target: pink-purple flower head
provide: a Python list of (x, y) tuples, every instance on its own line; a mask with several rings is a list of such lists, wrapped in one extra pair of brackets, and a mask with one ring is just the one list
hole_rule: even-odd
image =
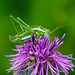
[(59, 39), (55, 37), (54, 42), (50, 41), (50, 39), (48, 35), (43, 36), (45, 37), (40, 36), (40, 38), (35, 38), (34, 35), (34, 31), (32, 34), (32, 39), (30, 40), (26, 40), (24, 45), (18, 45), (15, 47), (17, 48), (12, 50), (17, 51), (18, 51), (18, 53), (14, 55), (7, 55), (7, 57), (13, 57), (12, 60), (9, 61), (12, 61), (12, 66), (9, 70), (8, 68), (8, 72), (12, 71), (10, 70), (15, 70), (15, 73), (13, 73), (19, 75), (21, 72), (26, 71), (28, 72), (31, 68), (32, 70), (30, 75), (48, 75), (48, 72), (51, 71), (51, 75), (60, 75), (60, 72), (64, 72), (66, 74), (64, 75), (68, 75), (68, 71), (67, 70), (71, 69), (69, 70), (74, 71), (73, 68), (74, 67), (75, 67), (72, 62), (72, 59), (74, 60), (75, 60), (74, 58), (72, 58), (72, 53), (71, 55), (63, 55), (55, 49), (60, 46), (63, 42), (63, 40), (65, 36), (65, 33), (61, 39), (60, 41)]

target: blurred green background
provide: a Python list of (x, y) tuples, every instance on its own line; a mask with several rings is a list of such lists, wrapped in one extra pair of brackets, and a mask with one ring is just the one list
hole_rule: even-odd
[[(16, 47), (14, 46), (18, 44), (13, 43), (10, 41), (8, 36), (9, 34), (14, 35), (16, 34), (16, 32), (10, 20), (9, 15), (13, 15), (15, 17), (19, 17), (24, 21), (31, 26), (37, 25), (41, 25), (45, 28), (47, 28), (51, 30), (51, 31), (55, 29), (61, 22), (63, 19), (64, 17), (64, 20), (62, 24), (62, 25), (67, 24), (71, 24), (71, 25), (63, 27), (59, 29), (53, 33), (54, 36), (58, 36), (60, 39), (65, 32), (66, 34), (66, 36), (64, 40), (64, 44), (60, 47), (56, 50), (58, 50), (64, 54), (71, 54), (72, 52), (74, 58), (75, 56), (75, 0), (0, 0), (0, 75), (13, 75), (12, 72), (8, 73), (7, 74), (6, 69), (10, 68), (12, 66), (8, 63), (11, 63), (7, 60), (10, 58), (5, 57), (5, 55), (14, 54), (16, 53), (11, 50), (11, 49)], [(68, 71), (70, 72), (69, 75), (73, 75), (75, 74), (75, 70), (74, 72)], [(75, 61), (72, 62), (75, 64)], [(62, 75), (64, 75), (63, 73)]]

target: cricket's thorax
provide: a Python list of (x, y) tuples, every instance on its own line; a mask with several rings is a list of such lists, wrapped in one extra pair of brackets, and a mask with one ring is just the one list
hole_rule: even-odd
[(47, 31), (40, 29), (42, 28), (34, 28), (31, 30), (37, 30), (38, 31), (45, 32)]

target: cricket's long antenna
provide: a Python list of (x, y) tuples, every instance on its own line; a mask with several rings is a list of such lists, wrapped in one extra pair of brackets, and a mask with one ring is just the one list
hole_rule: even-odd
[(63, 22), (65, 18), (65, 16), (63, 19), (57, 27), (61, 26), (61, 25)]
[(14, 23), (10, 17), (10, 19), (18, 35), (18, 32), (14, 24)]
[(58, 29), (61, 28), (65, 26), (71, 25), (75, 25), (75, 24), (67, 24), (57, 27), (52, 31), (49, 33), (52, 33)]
[[(60, 25), (63, 23), (64, 20), (64, 17), (63, 19), (60, 23), (53, 31), (50, 32), (53, 33), (55, 31), (60, 28), (63, 27), (63, 26)], [(65, 26), (65, 25), (64, 26)]]
[(11, 18), (16, 21), (16, 22), (27, 30), (29, 30), (28, 27), (27, 27), (22, 24), (11, 15), (10, 16)]
[(75, 24), (66, 24), (59, 27), (60, 28), (61, 28), (65, 26), (71, 25), (75, 25)]
[(23, 21), (18, 17), (16, 18), (22, 23), (28, 27), (31, 27)]

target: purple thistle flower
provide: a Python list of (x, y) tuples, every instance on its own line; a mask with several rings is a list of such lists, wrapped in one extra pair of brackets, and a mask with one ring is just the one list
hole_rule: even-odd
[(28, 71), (32, 68), (33, 70), (30, 75), (44, 75), (46, 72), (46, 75), (48, 75), (48, 71), (50, 70), (51, 71), (51, 75), (60, 75), (60, 72), (64, 72), (65, 74), (66, 75), (70, 72), (66, 71), (70, 69), (71, 71), (75, 71), (73, 69), (73, 67), (75, 67), (72, 62), (72, 59), (74, 60), (75, 60), (74, 58), (72, 58), (72, 55), (73, 54), (67, 55), (63, 55), (55, 49), (60, 46), (63, 42), (62, 40), (64, 39), (65, 35), (65, 33), (61, 39), (60, 41), (59, 39), (55, 37), (54, 42), (51, 41), (51, 43), (48, 35), (43, 36), (45, 37), (40, 36), (40, 38), (35, 38), (34, 35), (34, 31), (32, 34), (32, 39), (30, 40), (25, 40), (25, 44), (23, 45), (18, 45), (15, 47), (17, 48), (12, 50), (17, 51), (18, 51), (18, 53), (14, 55), (6, 55), (6, 57), (13, 57), (12, 60), (9, 61), (14, 61), (10, 64), (12, 64), (12, 67), (6, 71), (10, 72), (11, 70), (15, 70), (15, 73), (13, 73), (19, 75), (20, 73), (24, 71)]

